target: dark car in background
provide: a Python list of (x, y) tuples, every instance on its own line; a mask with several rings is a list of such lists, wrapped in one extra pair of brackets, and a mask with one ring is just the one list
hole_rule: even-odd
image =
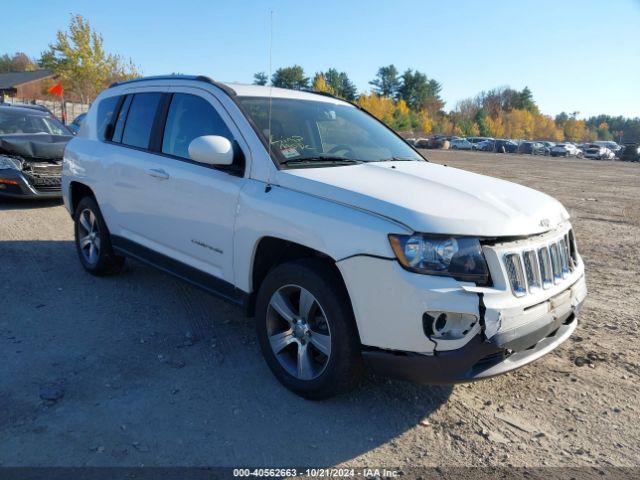
[(65, 146), (72, 137), (72, 133), (47, 110), (38, 108), (11, 105), (13, 106), (0, 106), (0, 196), (23, 198), (61, 198), (61, 182), (62, 160)]
[(618, 155), (621, 160), (625, 161), (640, 162), (640, 144), (636, 143), (626, 143), (619, 152)]
[(520, 144), (518, 148), (518, 153), (522, 154), (541, 155), (549, 155), (550, 149), (541, 142), (537, 142), (525, 141)]
[(493, 147), (491, 151), (499, 153), (518, 153), (518, 143), (511, 140), (505, 139), (498, 139), (493, 142)]
[(473, 149), (476, 150), (480, 151), (487, 152), (493, 151), (495, 140), (491, 139), (486, 139), (473, 144)]

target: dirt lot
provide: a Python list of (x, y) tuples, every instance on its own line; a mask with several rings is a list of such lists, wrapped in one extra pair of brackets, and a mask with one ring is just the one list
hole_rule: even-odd
[[(420, 386), (369, 376), (359, 391), (320, 404), (302, 400), (282, 388), (270, 374), (259, 353), (251, 325), (240, 310), (164, 274), (132, 261), (121, 276), (95, 279), (81, 269), (72, 243), (72, 222), (61, 204), (0, 202), (0, 465), (70, 466), (205, 465), (356, 465), (360, 466), (457, 465), (612, 465), (635, 466), (640, 464), (639, 340), (640, 304), (640, 165), (507, 155), (427, 151), (433, 161), (505, 178), (545, 191), (561, 200), (571, 213), (580, 250), (586, 261), (590, 293), (575, 334), (566, 344), (534, 364), (501, 377), (473, 384), (450, 387)], [(39, 396), (60, 396), (57, 401), (44, 402)]]

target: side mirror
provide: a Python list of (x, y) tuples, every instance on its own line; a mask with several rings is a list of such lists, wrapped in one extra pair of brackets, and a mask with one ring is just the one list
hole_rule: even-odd
[(191, 141), (188, 148), (188, 152), (191, 159), (198, 162), (211, 165), (229, 165), (233, 164), (234, 154), (233, 146), (230, 140), (222, 136), (210, 135), (207, 135), (198, 137)]

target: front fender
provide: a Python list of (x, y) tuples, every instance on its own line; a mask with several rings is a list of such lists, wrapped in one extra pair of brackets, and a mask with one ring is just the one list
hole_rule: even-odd
[(325, 254), (337, 261), (351, 256), (364, 254), (387, 258), (395, 258), (387, 237), (388, 233), (411, 233), (403, 226), (383, 217), (324, 199), (278, 186), (270, 186), (257, 180), (248, 180), (240, 193), (234, 235), (234, 273), (236, 286), (246, 292), (252, 292), (252, 279), (253, 259), (259, 241), (264, 237), (273, 237), (297, 243)]

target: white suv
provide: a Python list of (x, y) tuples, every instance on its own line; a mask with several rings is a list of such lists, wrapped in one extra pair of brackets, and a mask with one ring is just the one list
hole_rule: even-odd
[(529, 363), (560, 345), (576, 329), (576, 315), (586, 295), (583, 263), (577, 251), (567, 211), (552, 197), (516, 184), (430, 163), (391, 130), (355, 105), (330, 96), (258, 86), (219, 84), (205, 77), (168, 76), (143, 79), (112, 85), (95, 100), (78, 135), (66, 147), (62, 179), (65, 205), (74, 218), (77, 250), (83, 267), (97, 276), (118, 271), (126, 256), (141, 260), (245, 307), (255, 323), (261, 349), (271, 370), (286, 387), (307, 398), (323, 398), (344, 390), (356, 382), (364, 363), (385, 374), (425, 383), (455, 383), (496, 375)]

